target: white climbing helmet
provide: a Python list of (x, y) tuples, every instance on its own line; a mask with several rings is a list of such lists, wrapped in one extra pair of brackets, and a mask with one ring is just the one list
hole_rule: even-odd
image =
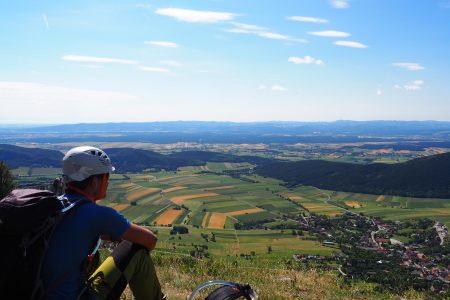
[(81, 181), (93, 175), (95, 175), (113, 172), (115, 169), (111, 164), (110, 159), (105, 152), (100, 149), (90, 146), (82, 146), (74, 148), (67, 152), (63, 159), (63, 178), (65, 182)]

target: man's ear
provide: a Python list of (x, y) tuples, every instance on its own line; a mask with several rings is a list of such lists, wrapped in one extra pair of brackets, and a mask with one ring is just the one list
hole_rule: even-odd
[(101, 184), (101, 181), (98, 176), (92, 176), (90, 179), (90, 186), (91, 186), (93, 190), (95, 190), (99, 188)]

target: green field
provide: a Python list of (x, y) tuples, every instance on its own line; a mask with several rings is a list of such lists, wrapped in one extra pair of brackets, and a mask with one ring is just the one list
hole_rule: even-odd
[[(228, 176), (201, 172), (207, 170), (219, 171), (234, 168), (248, 167), (248, 164), (209, 163), (205, 166), (182, 168), (175, 172), (153, 172), (138, 174), (112, 174), (107, 196), (101, 203), (113, 207), (120, 207), (122, 214), (133, 222), (151, 226), (165, 210), (184, 206), (182, 214), (169, 223), (187, 225), (192, 234), (181, 237), (186, 246), (175, 245), (184, 251), (192, 248), (192, 243), (203, 243), (198, 234), (218, 231), (217, 242), (209, 245), (213, 254), (224, 252), (255, 251), (264, 256), (264, 248), (270, 244), (274, 249), (279, 249), (278, 255), (290, 255), (294, 253), (331, 253), (330, 249), (317, 244), (312, 241), (304, 241), (269, 228), (285, 225), (293, 227), (295, 217), (302, 213), (310, 213), (327, 215), (333, 217), (341, 214), (347, 210), (369, 216), (376, 216), (392, 220), (402, 220), (428, 218), (441, 221), (450, 227), (450, 199), (428, 199), (382, 195), (372, 195), (325, 190), (307, 186), (300, 186), (293, 188), (287, 188), (278, 180), (256, 176), (246, 175), (239, 179)], [(21, 168), (14, 170), (15, 174), (26, 174), (20, 179), (30, 181), (43, 178), (52, 179), (59, 169)], [(259, 228), (265, 228), (270, 230), (257, 230), (250, 232), (233, 230), (236, 222), (244, 224), (251, 222), (263, 223)], [(171, 249), (173, 245), (168, 234), (169, 228), (159, 229), (161, 235), (160, 240), (163, 248)], [(29, 171), (43, 175), (27, 176)], [(220, 223), (215, 228), (213, 221)]]
[[(269, 245), (278, 250), (276, 255), (289, 256), (294, 253), (317, 253), (328, 254), (332, 251), (313, 241), (303, 241), (288, 234), (283, 234), (279, 231), (234, 231), (234, 223), (265, 222), (264, 228), (268, 229), (281, 224), (293, 224), (289, 218), (302, 213), (326, 214), (331, 217), (344, 213), (345, 209), (370, 216), (377, 216), (394, 220), (403, 220), (428, 217), (438, 220), (450, 225), (450, 199), (423, 199), (404, 197), (371, 195), (323, 190), (312, 187), (304, 186), (289, 189), (280, 184), (277, 180), (255, 176), (245, 176), (243, 181), (223, 175), (197, 173), (206, 169), (218, 171), (226, 168), (225, 163), (210, 163), (202, 167), (183, 168), (176, 172), (155, 172), (144, 174), (115, 175), (115, 180), (111, 181), (108, 195), (103, 204), (111, 206), (121, 203), (129, 203), (127, 197), (134, 193), (148, 189), (160, 189), (152, 193), (135, 199), (134, 205), (120, 211), (133, 222), (151, 225), (168, 208), (182, 205), (188, 209), (180, 216), (173, 220), (172, 224), (187, 224), (191, 233), (175, 241), (168, 235), (169, 229), (164, 227), (158, 228), (161, 248), (168, 249), (175, 247), (184, 253), (192, 249), (192, 244), (205, 243), (204, 239), (200, 237), (200, 233), (217, 232), (217, 243), (208, 242), (209, 251), (214, 255), (233, 254), (254, 251), (267, 256), (265, 249)], [(223, 215), (224, 230), (209, 228), (213, 214)], [(236, 213), (251, 209), (260, 209), (256, 212), (246, 213)], [(170, 191), (162, 194), (161, 189)]]

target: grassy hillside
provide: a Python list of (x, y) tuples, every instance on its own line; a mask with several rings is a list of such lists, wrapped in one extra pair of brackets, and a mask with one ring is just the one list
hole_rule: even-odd
[[(226, 280), (243, 283), (249, 283), (257, 292), (260, 299), (322, 299), (428, 299), (425, 294), (409, 291), (402, 295), (397, 295), (385, 290), (381, 286), (363, 282), (356, 282), (348, 283), (335, 271), (321, 271), (311, 266), (301, 265), (291, 261), (282, 261), (269, 263), (262, 261), (238, 259), (234, 260), (223, 260), (207, 259), (199, 260), (185, 256), (179, 256), (155, 251), (151, 255), (156, 266), (157, 273), (164, 292), (168, 295), (168, 299), (185, 300), (196, 286), (209, 280)], [(121, 299), (133, 300), (131, 292), (128, 288)], [(203, 299), (207, 294), (202, 294), (203, 298), (199, 297), (196, 299)]]

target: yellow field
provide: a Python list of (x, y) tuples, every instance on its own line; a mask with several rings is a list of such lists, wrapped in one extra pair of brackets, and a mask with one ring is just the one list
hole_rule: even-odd
[(324, 215), (329, 216), (333, 216), (331, 217), (337, 216), (343, 214), (339, 212), (334, 212), (336, 213), (327, 213)]
[(234, 186), (219, 186), (217, 187), (205, 188), (204, 190), (206, 191), (221, 190), (234, 188)]
[(120, 212), (121, 211), (125, 209), (131, 205), (127, 204), (117, 204), (119, 205), (115, 205), (113, 208), (118, 211)]
[[(182, 176), (178, 175), (174, 176), (170, 176), (158, 178), (154, 181), (163, 181), (176, 178), (187, 177), (196, 177), (200, 175), (201, 174), (190, 174)], [(180, 171), (179, 173), (181, 173)]]
[(304, 203), (305, 204), (302, 204), (305, 208), (309, 210), (312, 209), (334, 209), (335, 207), (331, 205), (327, 204)]
[(251, 209), (243, 210), (231, 212), (225, 213), (226, 216), (235, 216), (247, 214), (259, 212), (264, 211), (263, 209), (259, 208), (253, 208)]
[(206, 212), (206, 213), (202, 221), (202, 225), (200, 225), (204, 228), (206, 227), (206, 223), (209, 215), (210, 215), (210, 212)]
[(442, 208), (430, 209), (438, 215), (450, 215), (450, 208), (446, 207), (448, 208)]
[(381, 195), (376, 199), (376, 202), (382, 202), (385, 198), (385, 196)]
[(209, 223), (207, 227), (211, 229), (223, 229), (226, 221), (226, 215), (222, 213), (212, 213)]
[(151, 175), (139, 175), (141, 176), (136, 176), (137, 179), (152, 179), (156, 178), (155, 176)]
[(183, 213), (183, 210), (178, 210), (170, 209), (168, 210), (167, 210), (158, 217), (155, 221), (156, 224), (159, 225), (165, 225), (172, 224), (177, 218), (179, 216)]
[(359, 208), (363, 207), (363, 205), (357, 201), (345, 201), (345, 205), (353, 208)]
[(177, 196), (170, 199), (173, 203), (180, 205), (184, 203), (187, 200), (199, 198), (214, 196), (215, 196), (219, 195), (215, 193), (205, 193), (201, 194), (195, 194), (183, 196)]
[(133, 187), (136, 185), (132, 183), (125, 183), (123, 184), (117, 185), (117, 187), (126, 189), (129, 188)]
[(183, 189), (186, 189), (186, 187), (182, 186), (174, 186), (176, 187), (167, 188), (169, 189), (164, 189), (163, 192), (167, 193)]
[(301, 196), (288, 196), (288, 198), (294, 201), (302, 200), (305, 198)]
[(147, 195), (154, 193), (161, 190), (158, 188), (147, 188), (133, 193), (127, 196), (127, 200), (130, 201), (132, 201), (136, 199), (144, 196)]

